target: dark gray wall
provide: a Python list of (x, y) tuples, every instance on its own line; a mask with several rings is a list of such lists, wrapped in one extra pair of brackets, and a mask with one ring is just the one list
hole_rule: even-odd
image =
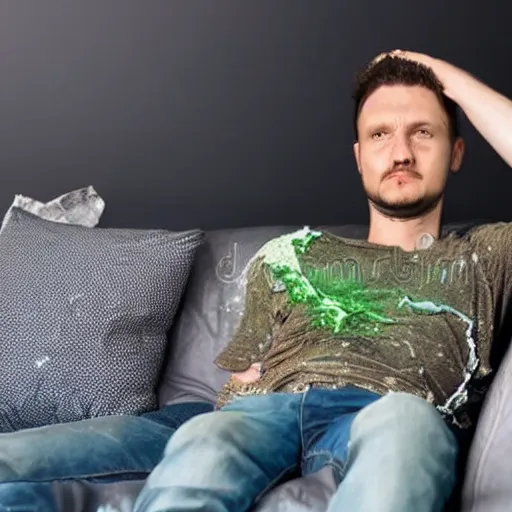
[[(380, 50), (398, 47), (430, 52), (468, 69), (505, 94), (512, 96), (510, 19), (512, 8), (504, 2), (433, 1), (313, 0), (0, 0), (0, 210), (8, 207), (15, 192), (46, 199), (84, 185), (93, 184), (108, 203), (103, 225), (180, 228), (198, 226), (205, 228), (284, 223), (305, 224), (366, 222), (366, 205), (352, 157), (351, 84), (354, 71)], [(479, 217), (510, 220), (512, 213), (507, 203), (512, 185), (512, 172), (466, 123), (463, 128), (468, 144), (466, 166), (450, 183), (447, 204), (447, 221)]]

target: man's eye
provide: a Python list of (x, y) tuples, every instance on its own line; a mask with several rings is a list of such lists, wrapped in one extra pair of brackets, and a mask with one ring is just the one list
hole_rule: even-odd
[(417, 132), (419, 136), (423, 138), (427, 138), (431, 137), (431, 135), (429, 131), (425, 129), (421, 129)]
[(381, 139), (383, 137), (384, 133), (385, 132), (380, 131), (372, 133), (372, 139), (377, 140)]

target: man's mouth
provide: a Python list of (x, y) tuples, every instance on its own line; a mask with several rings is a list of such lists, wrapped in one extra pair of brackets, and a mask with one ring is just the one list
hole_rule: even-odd
[(413, 179), (417, 179), (421, 178), (421, 174), (420, 176), (419, 173), (412, 171), (396, 170), (398, 171), (393, 171), (389, 173), (384, 177), (384, 181), (386, 181), (390, 179), (397, 179), (401, 181), (409, 181)]

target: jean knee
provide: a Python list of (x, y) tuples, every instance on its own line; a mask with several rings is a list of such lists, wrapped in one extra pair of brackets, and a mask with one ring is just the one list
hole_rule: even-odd
[(166, 446), (166, 454), (178, 447), (182, 447), (191, 445), (200, 446), (205, 446), (205, 444), (220, 444), (226, 441), (233, 440), (243, 428), (244, 422), (238, 414), (234, 413), (219, 411), (196, 416), (181, 426), (172, 436)]
[(406, 428), (412, 424), (418, 424), (427, 425), (433, 428), (442, 428), (445, 424), (441, 416), (435, 407), (425, 400), (415, 395), (404, 393), (396, 393), (392, 392), (366, 407), (363, 411), (369, 414), (377, 414), (387, 421)]
[(414, 444), (416, 449), (423, 447), (426, 451), (434, 447), (456, 451), (457, 445), (455, 437), (435, 407), (423, 399), (414, 395), (403, 393), (390, 393), (367, 407), (354, 419), (354, 429), (360, 429), (361, 431), (376, 430), (380, 432), (385, 432), (388, 442), (395, 442), (403, 447), (406, 443), (410, 446)]

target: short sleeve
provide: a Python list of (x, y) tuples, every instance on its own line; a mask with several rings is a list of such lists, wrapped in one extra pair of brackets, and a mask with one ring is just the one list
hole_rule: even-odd
[(494, 306), (498, 317), (498, 327), (502, 326), (505, 319), (510, 313), (512, 294), (512, 223), (499, 222), (492, 224), (487, 224), (474, 229), (469, 235), (474, 249), (473, 258), (481, 265), (492, 292)]
[(250, 265), (247, 275), (247, 282), (245, 292), (245, 301), (243, 314), (239, 325), (234, 335), (226, 347), (218, 356), (215, 361), (216, 365), (225, 370), (233, 372), (245, 371), (252, 363), (259, 362), (272, 343), (272, 332), (275, 320), (279, 312), (278, 297), (281, 293), (273, 293), (268, 269), (263, 262), (263, 258), (258, 258)]

